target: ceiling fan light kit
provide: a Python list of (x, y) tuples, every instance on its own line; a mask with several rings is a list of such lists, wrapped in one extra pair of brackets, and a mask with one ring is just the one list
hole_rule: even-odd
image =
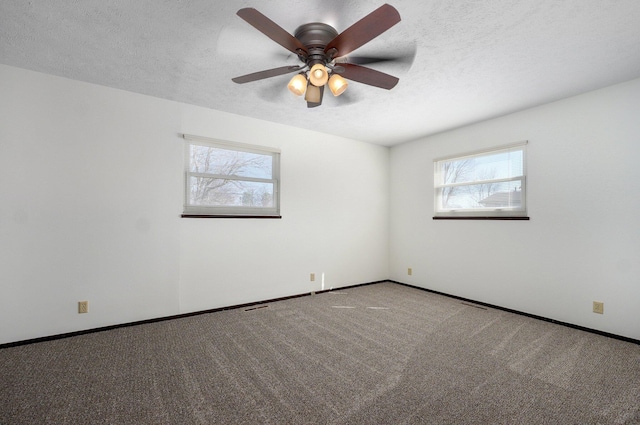
[(348, 82), (342, 77), (338, 74), (333, 74), (329, 79), (328, 85), (330, 90), (334, 96), (338, 96), (342, 94), (346, 90), (348, 86)]
[(309, 80), (314, 86), (320, 87), (326, 84), (328, 80), (328, 73), (326, 68), (324, 64), (318, 63), (313, 65), (309, 73)]
[[(236, 14), (277, 43), (296, 55), (303, 64), (302, 66), (285, 66), (232, 78), (234, 82), (241, 84), (281, 75), (296, 71), (302, 71), (291, 79), (287, 87), (295, 96), (301, 96), (306, 93), (305, 99), (309, 108), (321, 105), (325, 84), (334, 96), (340, 96), (348, 87), (348, 79), (369, 85), (389, 90), (397, 84), (399, 78), (347, 61), (345, 56), (378, 36), (402, 20), (398, 12), (392, 5), (384, 4), (339, 34), (332, 26), (319, 22), (303, 24), (296, 29), (295, 37), (254, 8), (240, 9)], [(369, 58), (369, 62), (376, 62), (375, 58)], [(338, 57), (340, 61), (336, 64)]]
[(310, 83), (309, 84), (306, 91), (305, 99), (308, 103), (315, 104), (320, 103), (321, 101), (321, 92), (320, 87), (314, 85)]
[(287, 87), (294, 95), (299, 96), (303, 95), (305, 93), (307, 86), (307, 77), (303, 74), (296, 74), (290, 81)]

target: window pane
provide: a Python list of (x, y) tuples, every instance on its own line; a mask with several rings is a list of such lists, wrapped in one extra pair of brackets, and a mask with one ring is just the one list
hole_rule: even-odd
[(192, 172), (234, 176), (271, 179), (273, 161), (271, 155), (253, 153), (231, 150), (208, 146), (194, 145), (190, 145), (190, 171)]
[(435, 161), (434, 171), (435, 201), (434, 206), (436, 217), (468, 218), (475, 217), (526, 217), (525, 170), (526, 142), (519, 144), (483, 152), (472, 153)]
[(514, 151), (505, 151), (478, 156), (444, 161), (441, 164), (441, 178), (443, 184), (472, 182), (476, 181), (507, 178), (515, 177), (523, 175), (523, 150), (516, 150)]
[(196, 136), (185, 135), (185, 185), (184, 216), (240, 216), (279, 217), (279, 152), (275, 149), (256, 146), (221, 142)]
[(495, 183), (475, 184), (442, 188), (442, 194), (441, 199), (442, 205), (442, 209), (448, 210), (455, 209), (477, 209), (518, 208), (522, 208), (522, 182), (519, 180), (507, 182)]
[(190, 200), (189, 204), (195, 206), (222, 206), (274, 208), (274, 183), (253, 182), (192, 176), (189, 181), (190, 193)]

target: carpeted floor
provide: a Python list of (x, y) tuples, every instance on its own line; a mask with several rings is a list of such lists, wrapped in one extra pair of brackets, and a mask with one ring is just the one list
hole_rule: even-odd
[(640, 346), (494, 309), (481, 308), (454, 299), (391, 283), (382, 283), (260, 305), (255, 308), (230, 310), (0, 350), (0, 424), (564, 424), (640, 424)]

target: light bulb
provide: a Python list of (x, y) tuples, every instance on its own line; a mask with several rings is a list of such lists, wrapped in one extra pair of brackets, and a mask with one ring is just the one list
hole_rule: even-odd
[(299, 96), (305, 93), (307, 85), (307, 80), (303, 74), (297, 74), (292, 78), (288, 84), (288, 88), (294, 95)]
[(339, 75), (334, 73), (329, 80), (328, 84), (331, 91), (334, 96), (338, 96), (342, 94), (346, 90), (348, 86), (348, 82), (343, 77)]
[(315, 87), (320, 87), (327, 83), (328, 77), (328, 72), (323, 64), (318, 63), (318, 64), (313, 65), (310, 71), (309, 80)]

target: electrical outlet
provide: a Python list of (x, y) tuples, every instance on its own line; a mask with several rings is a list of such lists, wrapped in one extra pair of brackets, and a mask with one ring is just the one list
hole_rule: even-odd
[(315, 273), (310, 273), (310, 280), (311, 282), (315, 281)]
[(604, 312), (604, 303), (602, 302), (593, 301), (593, 312), (599, 314), (603, 314)]
[(408, 268), (407, 271), (407, 273), (410, 277), (412, 274), (412, 268)]
[(79, 301), (78, 304), (78, 312), (79, 314), (88, 313), (88, 301)]

